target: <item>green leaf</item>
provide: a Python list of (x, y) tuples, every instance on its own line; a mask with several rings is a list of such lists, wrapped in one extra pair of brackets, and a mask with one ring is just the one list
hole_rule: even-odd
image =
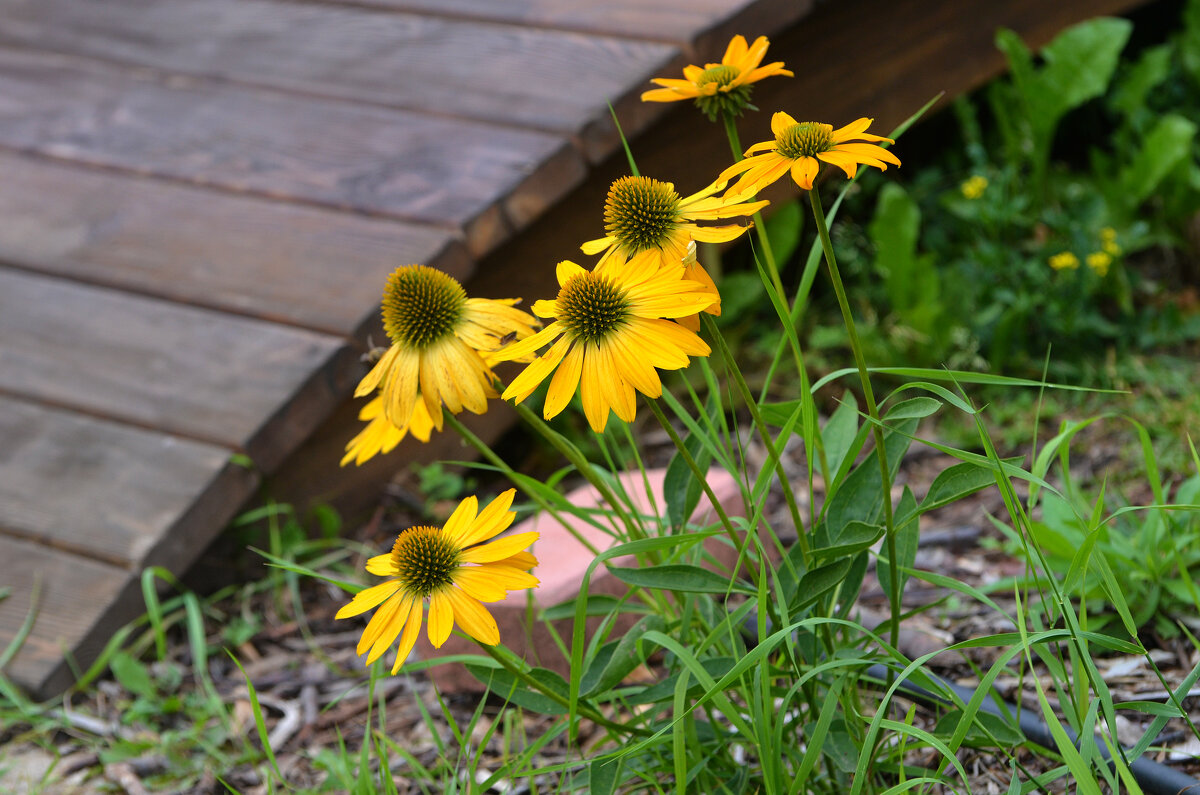
[(722, 275), (719, 286), (722, 314), (716, 319), (721, 327), (731, 325), (746, 317), (747, 312), (765, 301), (765, 290), (761, 278), (756, 272), (746, 271), (736, 271)]
[[(602, 594), (588, 596), (585, 612), (585, 616), (606, 616), (615, 612), (628, 613), (646, 613), (648, 608), (613, 596)], [(552, 621), (574, 618), (576, 609), (576, 599), (572, 599), (549, 607), (542, 611), (542, 619)]]
[(1124, 74), (1112, 92), (1109, 104), (1113, 109), (1128, 115), (1132, 115), (1145, 110), (1146, 100), (1151, 91), (1167, 78), (1173, 49), (1169, 43), (1145, 50), (1133, 65)]
[(793, 200), (775, 207), (765, 225), (768, 240), (777, 265), (781, 271), (784, 265), (789, 261), (799, 245), (804, 223), (804, 213), (798, 200)]
[(845, 579), (851, 568), (853, 561), (852, 557), (843, 557), (831, 563), (812, 569), (804, 574), (800, 579), (793, 602), (789, 607), (789, 611), (793, 614), (797, 614), (809, 605), (815, 602), (826, 593), (836, 587)]
[(917, 205), (899, 184), (889, 181), (881, 190), (873, 219), (867, 229), (875, 250), (874, 270), (883, 280), (886, 294), (892, 309), (904, 324), (926, 334), (933, 330), (940, 312), (940, 280), (930, 258), (916, 255), (921, 216)]
[[(870, 524), (878, 524), (882, 515), (883, 486), (877, 454), (872, 452), (847, 476), (830, 499), (826, 509), (826, 522), (830, 538), (836, 540), (844, 527), (855, 520)], [(918, 422), (918, 418), (908, 418), (894, 424), (896, 431), (886, 430), (884, 434), (884, 444), (889, 472), (889, 480), (894, 480), (901, 461), (910, 444), (910, 436), (915, 432)]]
[(1131, 207), (1138, 205), (1152, 194), (1162, 181), (1175, 167), (1186, 159), (1190, 160), (1193, 140), (1198, 129), (1195, 124), (1182, 116), (1167, 114), (1160, 118), (1146, 137), (1141, 149), (1132, 161), (1122, 169), (1119, 180)]
[[(691, 517), (698, 506), (702, 490), (702, 485), (684, 459), (680, 451), (676, 450), (669, 462), (664, 477), (664, 496), (668, 523), (673, 527), (682, 528)], [(707, 470), (713, 458), (702, 434), (692, 432), (684, 441), (684, 447), (702, 472)], [(717, 410), (714, 404), (715, 394), (709, 400), (706, 410), (711, 418)]]
[(886, 414), (884, 419), (890, 421), (913, 418), (919, 419), (930, 416), (938, 411), (943, 404), (935, 398), (923, 396), (908, 399), (893, 406)]
[(837, 538), (832, 540), (826, 545), (813, 550), (815, 556), (818, 563), (841, 557), (852, 555), (869, 547), (882, 537), (886, 529), (880, 524), (871, 524), (855, 520), (850, 522), (842, 528)]
[[(625, 699), (631, 704), (643, 704), (661, 701), (671, 698), (681, 673), (677, 671), (665, 679)], [(732, 669), (737, 661), (731, 657), (708, 658), (701, 662), (703, 669), (714, 678), (719, 678), (724, 676)], [(689, 688), (689, 695), (695, 695), (703, 690), (701, 683), (697, 680)]]
[[(539, 692), (527, 688), (505, 669), (470, 663), (465, 663), (466, 670), (498, 696), (526, 709), (545, 715), (561, 715), (567, 712), (566, 706)], [(558, 674), (543, 668), (534, 668), (529, 671), (529, 676), (566, 701), (568, 693), (568, 684)]]
[[(627, 632), (621, 638), (611, 652), (597, 675), (591, 676), (591, 668), (586, 672), (580, 684), (580, 693), (585, 696), (606, 692), (620, 682), (635, 668), (644, 661), (650, 652), (647, 644), (641, 644), (642, 637), (650, 631), (665, 631), (665, 623), (662, 617), (655, 615), (650, 615), (642, 618)], [(588, 688), (584, 689), (585, 680), (591, 684)]]
[(857, 402), (852, 392), (846, 392), (842, 401), (827, 422), (821, 432), (822, 440), (825, 448), (827, 461), (831, 472), (837, 472), (847, 454), (852, 447), (858, 432), (858, 415)]
[(1183, 32), (1178, 41), (1178, 46), (1182, 63), (1195, 82), (1200, 82), (1200, 0), (1189, 0), (1186, 5), (1182, 14)]
[(118, 651), (113, 656), (110, 662), (110, 667), (117, 681), (128, 691), (143, 698), (154, 698), (158, 693), (146, 666), (126, 652)]
[[(1021, 746), (1027, 741), (1022, 733), (999, 716), (982, 711), (976, 713), (974, 719), (965, 734), (962, 745), (975, 748), (1002, 748), (1011, 749)], [(937, 723), (934, 734), (941, 738), (951, 738), (958, 728), (964, 713), (960, 710), (955, 710), (942, 716)]]
[(637, 568), (608, 567), (609, 572), (620, 581), (630, 585), (667, 590), (700, 593), (716, 593), (723, 594), (733, 592), (755, 594), (754, 590), (750, 589), (712, 571), (698, 566), (683, 564), (666, 564)]
[[(996, 484), (996, 474), (990, 469), (971, 462), (964, 462), (948, 467), (936, 476), (920, 506), (922, 513), (947, 505), (983, 489)], [(1020, 465), (1021, 457), (1005, 459), (1008, 464)]]

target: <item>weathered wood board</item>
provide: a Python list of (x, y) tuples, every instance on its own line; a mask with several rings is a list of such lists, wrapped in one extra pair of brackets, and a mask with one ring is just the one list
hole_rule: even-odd
[(562, 136), (411, 112), (114, 67), (71, 56), (0, 47), (0, 146), (70, 161), (206, 185), (239, 192), (461, 230), (473, 254), (487, 251), (581, 181), (586, 172), (582, 156)]
[(472, 265), (455, 230), (341, 213), (287, 202), (273, 202), (164, 181), (77, 167), (47, 159), (0, 153), (0, 262), (80, 281), (343, 336), (360, 337), (374, 321), (381, 287), (389, 273), (400, 264), (435, 262), (453, 276), (464, 278)]

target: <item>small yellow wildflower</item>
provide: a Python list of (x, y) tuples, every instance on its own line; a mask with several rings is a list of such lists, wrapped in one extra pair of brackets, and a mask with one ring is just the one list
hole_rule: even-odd
[(1073, 252), (1068, 251), (1064, 251), (1050, 257), (1048, 262), (1051, 267), (1057, 271), (1066, 270), (1073, 270), (1078, 268), (1080, 263), (1077, 257)]
[(1101, 278), (1105, 277), (1112, 262), (1112, 258), (1106, 251), (1098, 251), (1088, 254), (1085, 261), (1088, 267)]
[(744, 36), (737, 35), (731, 41), (720, 63), (709, 63), (702, 67), (691, 65), (684, 68), (684, 79), (656, 78), (650, 81), (662, 87), (642, 93), (641, 100), (648, 102), (666, 102), (694, 99), (697, 106), (712, 120), (723, 114), (739, 116), (746, 107), (750, 107), (749, 99), (754, 82), (773, 75), (794, 76), (780, 61), (759, 66), (770, 44), (766, 36), (760, 36), (749, 46)]
[(989, 184), (988, 179), (981, 175), (973, 175), (961, 184), (960, 189), (964, 197), (969, 200), (974, 200), (978, 199), (982, 196)]
[(1100, 230), (1100, 236), (1103, 251), (1112, 257), (1120, 256), (1122, 249), (1120, 245), (1116, 242), (1117, 234), (1116, 230), (1111, 227), (1105, 227)]
[(528, 572), (538, 561), (524, 550), (538, 538), (538, 532), (521, 533), (492, 540), (511, 525), (516, 513), (510, 510), (516, 489), (508, 489), (480, 511), (477, 497), (471, 496), (462, 501), (443, 527), (419, 526), (406, 529), (397, 538), (390, 552), (367, 560), (366, 571), (390, 579), (360, 592), (334, 616), (340, 620), (380, 607), (364, 630), (356, 652), (367, 656), (369, 666), (400, 638), (393, 674), (401, 667), (414, 645), (424, 617), (424, 602), (429, 601), (428, 638), (435, 649), (444, 643), (456, 622), (468, 635), (484, 645), (497, 645), (500, 641), (498, 625), (482, 603), (502, 601), (510, 591), (537, 587), (539, 580)]

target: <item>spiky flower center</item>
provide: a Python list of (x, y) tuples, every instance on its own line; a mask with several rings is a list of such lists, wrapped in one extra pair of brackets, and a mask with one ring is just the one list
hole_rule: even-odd
[(574, 338), (589, 342), (601, 342), (626, 322), (630, 302), (625, 292), (603, 275), (589, 272), (570, 278), (560, 291), (558, 299), (559, 314), (558, 320), (563, 323)]
[(606, 232), (616, 238), (627, 257), (643, 251), (661, 247), (667, 240), (668, 235), (676, 227), (679, 211), (680, 197), (671, 184), (645, 177), (631, 176), (618, 179), (612, 184), (606, 200), (604, 216)]
[(812, 122), (804, 122), (789, 126), (776, 136), (777, 151), (781, 155), (790, 159), (797, 160), (806, 157), (812, 157), (831, 150), (834, 146), (832, 135), (832, 125)]
[(384, 290), (382, 308), (385, 331), (393, 343), (412, 349), (422, 350), (452, 334), (461, 320), (466, 303), (466, 293), (456, 280), (440, 271), (426, 266), (412, 265), (397, 268), (390, 276)]
[(439, 528), (427, 526), (417, 526), (401, 532), (395, 543), (391, 555), (397, 571), (397, 578), (406, 592), (412, 596), (426, 597), (452, 583), (452, 574), (460, 565), (460, 549), (448, 540)]
[(721, 64), (706, 68), (699, 76), (696, 81), (696, 86), (703, 87), (714, 82), (718, 87), (718, 89), (729, 86), (741, 73), (737, 67), (731, 65)]

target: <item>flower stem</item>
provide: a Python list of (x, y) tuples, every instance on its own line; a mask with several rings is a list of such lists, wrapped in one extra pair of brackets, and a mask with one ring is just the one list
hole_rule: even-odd
[(771, 433), (745, 380), (737, 366), (736, 360), (712, 320), (706, 315), (702, 315), (702, 321), (719, 349), (726, 364), (726, 368), (732, 377), (749, 411), (778, 476), (781, 488), (797, 533), (797, 542), (800, 546), (806, 568), (811, 567), (812, 563), (809, 542), (794, 494)]
[[(455, 431), (487, 460), (503, 472), (515, 486), (520, 482), (514, 477), (515, 473), (508, 464), (493, 451), (490, 447), (471, 431), (464, 426), (452, 413), (445, 412), (446, 421)], [(562, 518), (557, 511), (538, 494), (533, 491), (522, 489), (525, 494), (538, 505), (541, 510), (545, 511), (560, 525), (569, 531), (574, 538), (594, 555), (598, 555), (600, 551), (569, 522)]]
[(900, 581), (895, 539), (890, 472), (881, 421), (856, 328), (837, 264), (820, 199), (815, 188), (808, 191), (811, 206), (833, 286), (841, 310), (859, 375), (869, 416), (872, 421), (872, 430), (881, 477), (885, 530), (885, 540), (891, 576), (888, 598), (891, 615), (890, 634), (890, 645), (897, 646), (900, 611)]
[[(763, 251), (768, 273), (773, 286), (787, 306), (787, 298), (780, 278), (777, 264), (766, 230), (761, 212), (754, 212), (753, 219), (757, 237)], [(726, 134), (730, 144), (735, 163), (743, 160), (743, 149), (741, 145), (735, 118), (729, 114), (722, 114)]]
[[(738, 534), (722, 505), (708, 483), (706, 473), (702, 471), (678, 434), (658, 404), (657, 400), (647, 397), (646, 402), (660, 424), (672, 441), (684, 461), (701, 487), (726, 531), (737, 553), (739, 561), (741, 559), (748, 539), (744, 537), (739, 538)], [(756, 566), (748, 560), (752, 570), (757, 575)]]

